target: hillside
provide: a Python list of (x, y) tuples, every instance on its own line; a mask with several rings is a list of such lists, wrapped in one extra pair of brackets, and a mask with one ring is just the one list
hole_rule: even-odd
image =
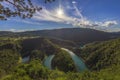
[(62, 28), (64, 29), (59, 29), (47, 30), (33, 31), (24, 32), (21, 34), (22, 33), (17, 33), (21, 35), (25, 35), (40, 36), (49, 37), (63, 39), (64, 40), (68, 40), (79, 43), (87, 43), (95, 41), (101, 41), (108, 40), (112, 38), (115, 38), (119, 36), (120, 38), (120, 35), (117, 34), (117, 35), (114, 33), (109, 33), (101, 31), (91, 29), (81, 28)]
[(58, 53), (60, 50), (60, 48), (56, 45), (52, 43), (52, 42), (45, 38), (34, 38), (30, 39), (25, 39), (21, 41), (21, 48), (22, 46), (21, 55), (24, 56), (29, 56), (30, 55), (32, 51), (37, 50), (39, 50), (44, 54), (48, 56), (49, 55)]
[(62, 50), (62, 51), (55, 55), (55, 56), (52, 61), (52, 65), (53, 69), (57, 68), (58, 70), (66, 72), (72, 71), (76, 72), (74, 71), (77, 71), (76, 67), (73, 60), (72, 59), (70, 55), (66, 52)]
[[(8, 41), (5, 37), (5, 42), (3, 38), (0, 43), (0, 67), (0, 79), (3, 80), (102, 80), (100, 79), (107, 80), (119, 80), (120, 78), (120, 39), (116, 39), (107, 41), (90, 43), (91, 44), (86, 44), (84, 47), (79, 50), (78, 48), (77, 51), (80, 52), (78, 55), (85, 61), (89, 69), (89, 71), (81, 72), (83, 73), (77, 72), (74, 64), (70, 56), (65, 52), (61, 52), (60, 47), (56, 45), (47, 39), (45, 38), (31, 38), (19, 40), (15, 39), (8, 39)], [(43, 60), (46, 55), (48, 56), (52, 54), (55, 54), (55, 56), (52, 62), (52, 66), (53, 66), (55, 70), (50, 70), (45, 67), (42, 63)], [(21, 63), (21, 55), (22, 57), (26, 56), (30, 56), (31, 60), (27, 63)]]
[(62, 28), (64, 29), (59, 29), (43, 30), (34, 31), (18, 32), (14, 33), (10, 32), (9, 31), (7, 35), (5, 31), (4, 34), (0, 34), (0, 36), (11, 36), (18, 37), (23, 36), (21, 37), (26, 36), (38, 36), (53, 38), (57, 39), (66, 40), (72, 41), (76, 43), (83, 44), (92, 42), (97, 41), (102, 41), (111, 39), (115, 38), (120, 37), (120, 33), (119, 32), (117, 33), (118, 32), (114, 33), (110, 33), (96, 30), (92, 29), (82, 28)]
[(74, 47), (79, 47), (79, 45), (74, 42), (69, 40), (65, 40), (56, 38), (46, 38), (48, 39), (53, 43), (61, 47), (67, 48), (70, 49)]
[(94, 70), (99, 70), (104, 69), (110, 67), (114, 65), (120, 65), (120, 39), (115, 39), (113, 40), (101, 42), (98, 42), (85, 45), (85, 46), (84, 48), (80, 50), (79, 56), (82, 56), (86, 62), (87, 66), (88, 64), (89, 69)]

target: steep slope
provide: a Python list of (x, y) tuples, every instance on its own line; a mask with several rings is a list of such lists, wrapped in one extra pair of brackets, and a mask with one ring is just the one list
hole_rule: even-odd
[(114, 39), (116, 40), (112, 40), (98, 43), (94, 43), (86, 45), (82, 50), (81, 53), (85, 53), (81, 56), (83, 56), (86, 61), (86, 62), (91, 70), (98, 70), (110, 67), (114, 65), (120, 65), (120, 39)]
[(21, 49), (21, 54), (24, 58), (24, 56), (29, 56), (31, 53), (32, 52), (35, 50), (40, 50), (40, 54), (41, 53), (48, 55), (55, 54), (59, 52), (60, 50), (58, 46), (52, 43), (52, 42), (45, 38), (33, 38), (31, 39), (25, 39), (21, 41), (22, 51)]
[(78, 46), (75, 42), (67, 40), (66, 40), (55, 38), (48, 38), (51, 42), (61, 47), (67, 48), (70, 49), (74, 47), (78, 47), (79, 45)]

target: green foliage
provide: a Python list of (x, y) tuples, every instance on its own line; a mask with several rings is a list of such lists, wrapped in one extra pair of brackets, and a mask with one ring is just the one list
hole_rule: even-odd
[[(37, 11), (41, 10), (41, 7), (40, 9), (37, 5), (37, 7), (34, 5), (33, 4), (31, 1), (32, 0), (0, 0), (0, 20), (5, 20), (10, 17), (14, 17), (18, 16), (24, 18), (28, 17), (27, 18), (33, 17), (31, 16)], [(5, 5), (2, 4), (5, 3), (10, 6), (12, 7), (9, 7)], [(10, 8), (13, 7), (12, 9)]]
[(1, 80), (34, 80), (29, 77), (30, 76), (25, 75), (21, 76), (13, 75), (9, 75), (5, 77)]
[(76, 71), (76, 68), (72, 59), (69, 54), (65, 51), (62, 51), (58, 53), (58, 55), (57, 53), (53, 59), (52, 63), (53, 67), (58, 69), (62, 71), (68, 72), (69, 71)]
[(47, 54), (45, 55), (57, 54), (60, 50), (60, 48), (47, 39), (45, 38), (34, 38), (32, 39), (26, 39), (22, 41), (21, 40), (22, 51), (21, 49), (21, 54), (22, 56), (26, 56), (30, 55), (30, 53), (34, 50), (40, 50), (41, 52)]
[(6, 75), (6, 74), (5, 70), (1, 69), (0, 70), (0, 79)]
[(119, 80), (120, 78), (120, 65), (116, 66), (112, 66), (111, 68), (100, 70), (102, 71), (92, 72), (88, 71), (80, 73), (76, 72), (75, 73), (73, 72), (69, 72), (65, 73), (58, 70), (52, 70), (52, 71), (47, 69), (38, 61), (35, 60), (33, 61), (28, 64), (22, 64), (17, 67), (13, 73), (13, 74), (7, 76), (1, 79), (4, 80)]
[[(29, 39), (24, 42), (25, 43), (25, 47), (19, 45), (21, 44), (17, 43), (9, 43), (11, 42), (2, 43), (0, 46), (0, 80), (120, 80), (120, 39), (111, 40), (109, 41), (92, 43), (84, 46), (84, 48), (80, 49), (76, 49), (78, 53), (80, 51), (82, 56), (81, 57), (85, 60), (91, 71), (86, 71), (81, 73), (77, 72), (76, 73), (76, 69), (74, 63), (69, 54), (64, 51), (61, 51), (59, 47), (55, 45), (48, 40), (44, 38), (43, 39), (39, 38), (37, 39)], [(58, 69), (53, 70), (49, 70), (44, 66), (43, 65), (40, 60), (43, 60), (44, 54), (50, 55), (51, 54), (55, 54), (55, 56), (52, 62), (53, 67)], [(25, 48), (25, 52), (29, 51), (31, 59), (30, 62), (24, 64), (19, 62), (21, 57), (20, 58), (19, 51), (22, 49), (20, 48)], [(50, 54), (48, 53), (49, 51), (50, 53)], [(66, 72), (61, 72), (64, 71)], [(33, 40), (33, 44), (32, 42)]]
[(86, 45), (85, 48), (82, 49), (81, 53), (82, 57), (85, 57), (83, 58), (87, 61), (86, 62), (91, 70), (98, 70), (110, 67), (110, 66), (120, 64), (120, 53), (119, 55), (120, 51), (120, 39), (114, 39), (116, 40), (112, 40), (103, 42), (99, 42)]
[(39, 80), (48, 78), (49, 72), (48, 73), (49, 70), (42, 65), (40, 61), (34, 60), (32, 61), (28, 64), (22, 64), (15, 68), (14, 72), (9, 76), (5, 77), (4, 80)]
[(63, 47), (69, 49), (74, 48), (72, 47), (77, 47), (77, 44), (74, 42), (67, 40), (60, 39), (56, 38), (48, 38), (51, 42), (61, 47)]
[(33, 50), (30, 55), (30, 59), (32, 60), (34, 59), (38, 59), (42, 61), (43, 61), (43, 60), (45, 57), (45, 53), (44, 53), (39, 50)]
[(7, 42), (0, 45), (0, 50), (6, 49), (10, 49), (14, 51), (20, 52), (21, 48), (21, 47), (18, 42)]
[(18, 53), (12, 50), (8, 49), (3, 49), (5, 50), (1, 50), (0, 53), (0, 69), (6, 70), (4, 71), (6, 72), (10, 72), (14, 66), (15, 67), (18, 63), (19, 61), (19, 57), (20, 57)]
[(65, 73), (60, 71), (56, 69), (57, 70), (54, 70), (50, 71), (50, 73), (48, 79), (49, 80), (61, 80), (59, 79), (64, 80), (65, 76)]

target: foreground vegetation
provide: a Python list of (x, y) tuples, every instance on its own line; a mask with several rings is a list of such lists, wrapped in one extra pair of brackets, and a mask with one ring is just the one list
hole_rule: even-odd
[(65, 73), (58, 70), (49, 70), (41, 64), (39, 60), (34, 60), (29, 63), (27, 64), (21, 64), (15, 68), (13, 72), (10, 74), (2, 78), (2, 80), (119, 80), (120, 78), (120, 65), (116, 66), (112, 66), (111, 68), (100, 70), (102, 71), (94, 72), (95, 71), (91, 72), (87, 71), (82, 73), (77, 73), (79, 72), (73, 73), (75, 72), (69, 72)]
[[(72, 60), (68, 54), (66, 54), (66, 52), (60, 50), (59, 46), (58, 46), (54, 44), (50, 41), (48, 39), (42, 38), (23, 39), (13, 39), (7, 38), (9, 39), (2, 39), (4, 38), (0, 39), (0, 80), (119, 80), (120, 78), (120, 39), (111, 40), (109, 41), (99, 42), (88, 44), (83, 48), (76, 51), (80, 53), (81, 54), (76, 54), (83, 58), (89, 68), (89, 71), (85, 71), (80, 73), (78, 72), (76, 72), (74, 64)], [(50, 70), (45, 67), (42, 63), (43, 63), (45, 57), (52, 54), (53, 54), (56, 56), (53, 60), (53, 62), (54, 70)], [(29, 62), (25, 63), (22, 63), (22, 57), (24, 57), (25, 56), (30, 56), (30, 58)], [(63, 64), (65, 65), (60, 65)]]

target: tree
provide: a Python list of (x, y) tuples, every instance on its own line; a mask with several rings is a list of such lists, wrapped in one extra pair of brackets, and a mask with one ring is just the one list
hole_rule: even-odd
[(2, 49), (4, 50), (0, 50), (0, 69), (4, 70), (6, 73), (7, 73), (11, 72), (14, 67), (17, 66), (18, 62), (19, 63), (20, 56), (17, 51), (16, 53), (14, 50), (8, 49)]
[(33, 60), (34, 59), (38, 59), (42, 61), (45, 57), (45, 53), (44, 53), (39, 50), (33, 50), (30, 55), (30, 59)]
[[(31, 18), (36, 11), (39, 11), (43, 8), (33, 5), (33, 2), (30, 0), (0, 0), (0, 20), (8, 20), (6, 19), (10, 17), (14, 17), (18, 16), (24, 19), (25, 18)], [(45, 3), (50, 2), (55, 0), (45, 0)]]
[[(63, 51), (61, 51), (55, 55), (55, 56), (52, 61), (52, 65), (53, 69), (57, 68), (58, 70), (66, 72), (70, 72), (71, 71), (76, 72), (77, 70), (75, 65), (71, 57), (67, 52), (62, 50)], [(62, 60), (64, 61), (61, 61)]]

